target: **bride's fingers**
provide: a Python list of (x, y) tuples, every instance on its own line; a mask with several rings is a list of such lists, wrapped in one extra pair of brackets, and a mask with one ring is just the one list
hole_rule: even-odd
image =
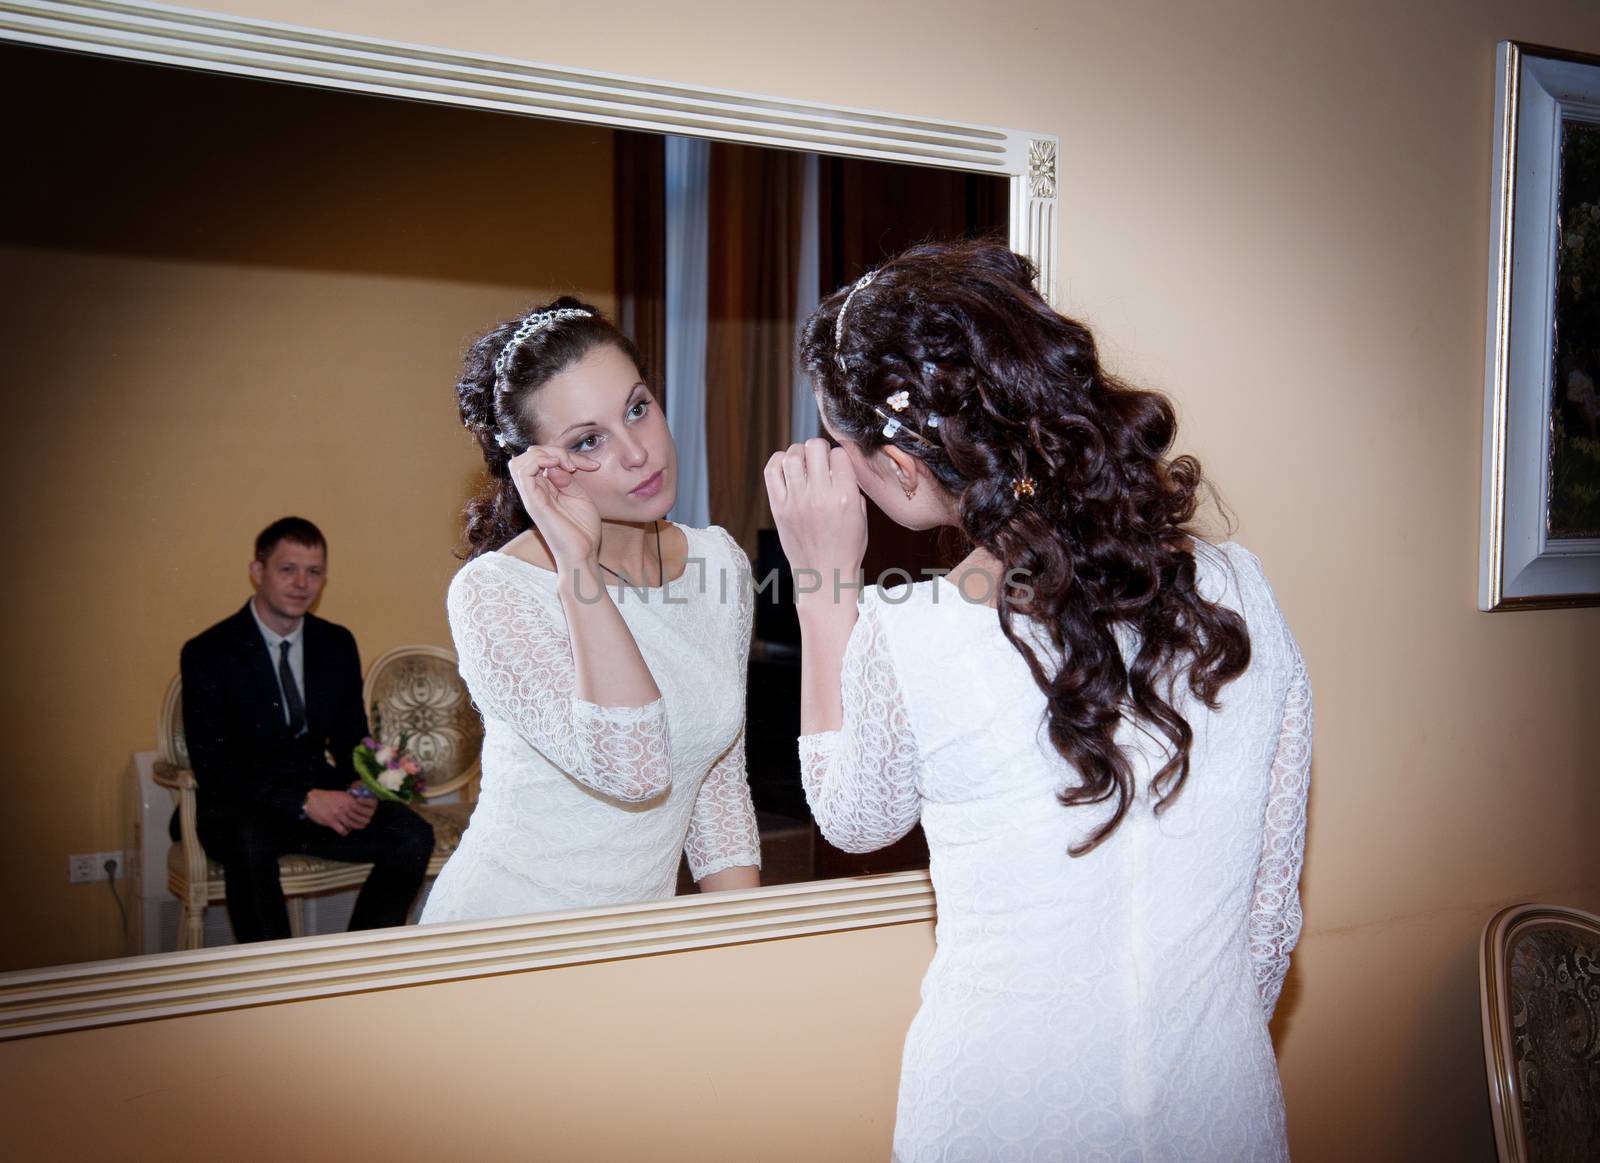
[(813, 438), (806, 441), (802, 447), (807, 477), (819, 485), (827, 484), (830, 480), (829, 455), (829, 446), (826, 440), (819, 438)]
[(803, 492), (807, 486), (807, 473), (803, 445), (795, 444), (782, 454), (782, 470), (788, 492), (791, 497), (796, 493)]
[(827, 454), (827, 461), (831, 478), (834, 483), (848, 489), (859, 489), (859, 483), (844, 448), (830, 448)]
[(781, 506), (787, 498), (788, 490), (784, 472), (784, 452), (780, 451), (772, 454), (763, 470), (763, 476), (766, 483), (770, 501), (775, 505)]
[(544, 445), (533, 445), (512, 459), (510, 467), (514, 473), (524, 473), (528, 475), (547, 475), (553, 469), (560, 469), (568, 472), (591, 471), (599, 467), (598, 461), (563, 448)]

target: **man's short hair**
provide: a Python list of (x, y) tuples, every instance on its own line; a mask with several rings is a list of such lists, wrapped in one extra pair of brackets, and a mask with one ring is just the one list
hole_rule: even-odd
[(308, 548), (322, 548), (326, 553), (326, 540), (316, 525), (303, 518), (291, 516), (278, 519), (266, 527), (258, 536), (255, 543), (255, 560), (265, 563), (279, 542), (286, 540)]

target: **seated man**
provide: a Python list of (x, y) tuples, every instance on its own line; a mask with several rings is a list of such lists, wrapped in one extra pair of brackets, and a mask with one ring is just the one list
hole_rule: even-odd
[(314, 524), (289, 516), (273, 523), (258, 536), (250, 574), (256, 594), (241, 610), (184, 644), (181, 655), (184, 729), (197, 785), (198, 833), (203, 847), (224, 867), (227, 910), (239, 942), (288, 937), (291, 933), (277, 865), (280, 854), (300, 853), (376, 865), (360, 892), (350, 923), (352, 930), (404, 924), (435, 843), (430, 824), (404, 805), (350, 794), (358, 783), (351, 752), (368, 732), (357, 646), (349, 630), (309, 614), (325, 582), (326, 540)]

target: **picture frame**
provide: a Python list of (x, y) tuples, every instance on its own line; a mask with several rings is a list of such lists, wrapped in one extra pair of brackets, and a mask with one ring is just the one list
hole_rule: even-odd
[(1498, 46), (1491, 244), (1485, 379), (1479, 608), (1490, 611), (1600, 605), (1600, 57), (1509, 41)]

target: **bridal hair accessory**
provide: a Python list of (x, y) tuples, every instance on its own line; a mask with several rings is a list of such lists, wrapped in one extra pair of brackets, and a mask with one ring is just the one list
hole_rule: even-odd
[(860, 277), (852, 287), (841, 306), (835, 321), (835, 338), (836, 360), (841, 370), (846, 369), (843, 354), (843, 337), (846, 315), (851, 301), (857, 292), (872, 283), (878, 272), (874, 269)]
[(521, 323), (496, 358), (495, 369), (497, 377), (503, 376), (515, 350), (536, 331), (567, 319), (592, 317), (592, 311), (580, 308), (556, 308), (531, 313)]
[(1012, 484), (1014, 498), (1019, 499), (1024, 496), (1031, 497), (1035, 496), (1035, 481), (1030, 477), (1025, 476), (1019, 479), (1013, 479)]
[[(537, 331), (568, 319), (593, 317), (593, 312), (582, 308), (553, 308), (529, 314), (520, 324), (496, 357), (494, 365), (497, 381), (503, 378), (513, 355), (520, 345)], [(513, 450), (512, 441), (496, 428), (492, 433), (493, 439), (500, 448), (509, 452)]]
[[(893, 439), (899, 432), (904, 431), (923, 444), (931, 448), (938, 446), (921, 433), (908, 427), (896, 416), (891, 416), (878, 407), (873, 407), (875, 414), (886, 421), (881, 434), (887, 439)], [(885, 399), (885, 404), (896, 413), (905, 411), (910, 406), (909, 391), (902, 388)], [(941, 418), (937, 413), (929, 412), (927, 416), (927, 426), (932, 429), (940, 428)]]
[[(902, 431), (930, 449), (940, 447), (915, 429), (907, 426), (898, 418), (890, 415), (876, 406), (872, 410), (881, 419), (885, 421), (882, 434), (885, 439), (892, 439)], [(937, 428), (937, 418), (930, 413), (928, 426)]]

